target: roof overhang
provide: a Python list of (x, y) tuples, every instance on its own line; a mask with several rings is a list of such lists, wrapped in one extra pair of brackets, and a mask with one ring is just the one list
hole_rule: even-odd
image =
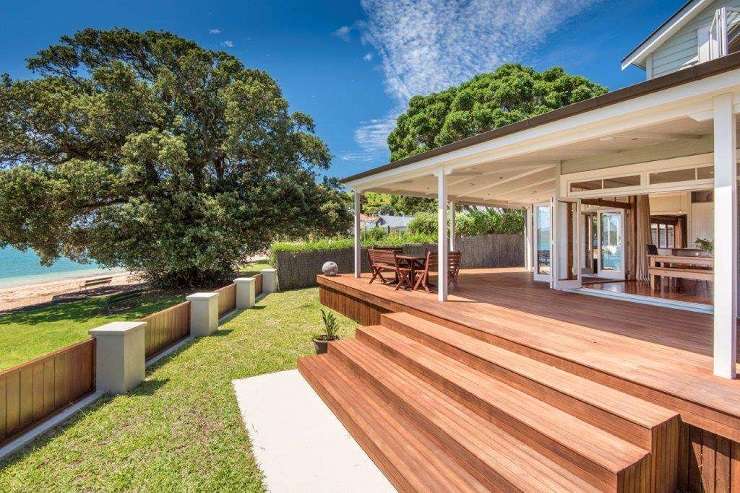
[(555, 171), (565, 160), (591, 155), (620, 153), (635, 146), (681, 139), (687, 142), (711, 132), (712, 97), (732, 91), (740, 105), (740, 53), (738, 53), (572, 105), (511, 125), (481, 134), (346, 178), (343, 182), (351, 188), (360, 191), (378, 191), (408, 195), (433, 197), (435, 184), (433, 174), (442, 170), (449, 175), (452, 194), (459, 201), (502, 206), (533, 202), (534, 193), (549, 193), (547, 187), (554, 187)]
[(645, 69), (647, 57), (679, 30), (694, 18), (710, 4), (714, 0), (690, 0), (629, 53), (621, 62), (621, 67), (623, 71), (632, 64)]

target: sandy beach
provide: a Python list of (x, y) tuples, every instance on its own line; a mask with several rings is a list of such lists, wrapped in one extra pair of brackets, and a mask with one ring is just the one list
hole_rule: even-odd
[(101, 287), (105, 288), (130, 286), (141, 282), (137, 275), (126, 272), (118, 272), (113, 274), (105, 274), (85, 275), (81, 273), (79, 277), (61, 279), (52, 281), (37, 282), (19, 286), (0, 288), (0, 312), (52, 302), (55, 297), (81, 292), (81, 288), (85, 280), (103, 277), (112, 277), (112, 282)]

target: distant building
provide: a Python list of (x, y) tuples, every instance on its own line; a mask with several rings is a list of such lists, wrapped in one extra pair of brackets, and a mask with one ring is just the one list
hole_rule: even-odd
[(385, 228), (389, 232), (395, 232), (406, 231), (413, 218), (412, 216), (401, 216), (383, 215), (379, 215), (373, 226)]

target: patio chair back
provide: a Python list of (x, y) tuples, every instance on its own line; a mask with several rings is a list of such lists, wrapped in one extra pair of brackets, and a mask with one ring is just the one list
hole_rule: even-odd
[(397, 275), (397, 263), (396, 254), (401, 252), (401, 249), (395, 248), (392, 249), (368, 248), (368, 258), (370, 267), (372, 274), (370, 281), (371, 284), (378, 277), (384, 284), (388, 282), (383, 276), (383, 272), (393, 272), (396, 279)]

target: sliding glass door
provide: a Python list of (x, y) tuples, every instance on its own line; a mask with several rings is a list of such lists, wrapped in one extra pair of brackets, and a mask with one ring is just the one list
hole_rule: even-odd
[(553, 287), (557, 289), (573, 289), (581, 287), (580, 222), (581, 214), (580, 199), (560, 199), (555, 201), (554, 232), (554, 242), (555, 248), (553, 256), (554, 262), (553, 273)]

